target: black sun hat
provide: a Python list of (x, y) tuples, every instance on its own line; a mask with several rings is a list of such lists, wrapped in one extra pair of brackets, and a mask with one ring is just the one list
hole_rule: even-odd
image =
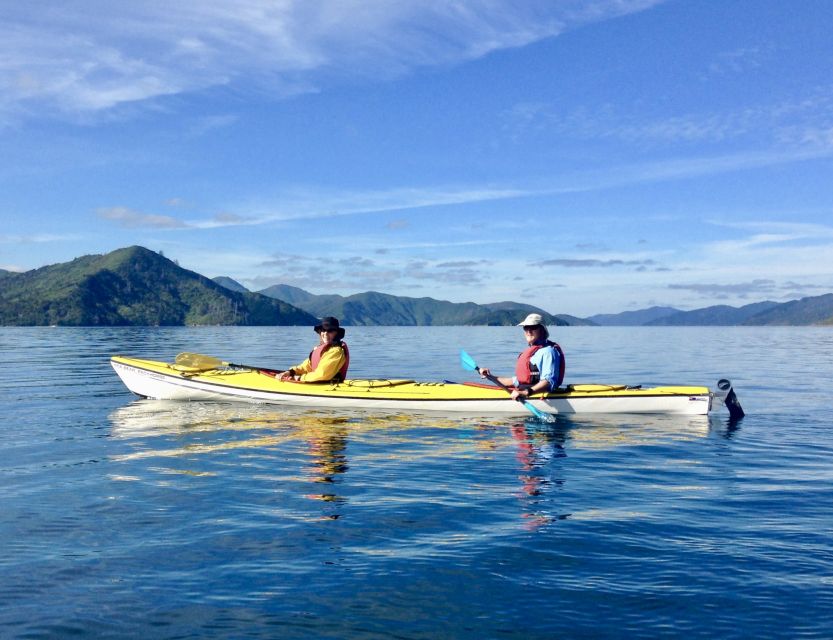
[(338, 319), (332, 316), (322, 317), (320, 322), (314, 327), (314, 332), (319, 333), (324, 330), (337, 330), (339, 339), (343, 338), (345, 334), (345, 330), (340, 327)]

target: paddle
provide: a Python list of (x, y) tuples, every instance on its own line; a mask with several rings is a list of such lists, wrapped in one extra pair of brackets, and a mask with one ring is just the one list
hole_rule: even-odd
[(273, 373), (284, 373), (281, 371), (241, 364), (226, 362), (214, 357), (195, 353), (184, 352), (177, 355), (175, 359), (175, 364), (194, 369), (203, 370), (209, 370), (221, 367), (233, 367), (253, 369)]
[[(540, 410), (525, 400), (525, 398), (519, 396), (517, 400), (534, 415), (542, 421), (551, 423), (556, 421), (555, 417)], [(481, 370), (472, 357), (468, 353), (461, 349), (460, 354), (461, 364), (463, 368), (469, 371), (474, 371), (482, 375)], [(486, 376), (486, 378), (506, 391), (511, 394), (512, 389), (502, 383), (494, 376), (490, 374)]]

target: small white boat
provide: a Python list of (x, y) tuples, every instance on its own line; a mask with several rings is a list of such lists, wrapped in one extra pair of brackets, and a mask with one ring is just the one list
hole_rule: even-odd
[(524, 404), (512, 400), (504, 389), (488, 384), (465, 382), (422, 382), (406, 379), (359, 379), (325, 383), (301, 383), (276, 379), (274, 370), (238, 365), (220, 366), (206, 370), (177, 364), (114, 355), (110, 363), (129, 390), (142, 397), (166, 400), (234, 400), (304, 407), (379, 410), (401, 412), (461, 412), (485, 415), (525, 415), (529, 409), (535, 414), (660, 414), (703, 415), (725, 403), (732, 410), (732, 400), (743, 415), (728, 381), (721, 381), (719, 390), (713, 391), (703, 386), (660, 386), (647, 388), (622, 385), (588, 384), (567, 385), (550, 394), (535, 394)]

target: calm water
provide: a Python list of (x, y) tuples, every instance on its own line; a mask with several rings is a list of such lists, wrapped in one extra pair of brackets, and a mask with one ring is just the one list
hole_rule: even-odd
[[(566, 328), (556, 333), (568, 356), (568, 382), (687, 383), (712, 385), (721, 376), (731, 377), (748, 416), (733, 426), (725, 413), (707, 419), (628, 417), (560, 419), (556, 425), (484, 417), (291, 412), (268, 406), (138, 401), (127, 392), (107, 363), (114, 353), (167, 359), (187, 350), (280, 369), (303, 359), (316, 337), (307, 328), (35, 329), (0, 329), (0, 354), (7, 370), (0, 380), (3, 432), (0, 453), (0, 638), (617, 638), (624, 637), (763, 638), (833, 638), (833, 329), (745, 328)], [(352, 375), (471, 379), (459, 366), (458, 351), (462, 346), (483, 365), (507, 374), (523, 340), (513, 328), (351, 328)]]

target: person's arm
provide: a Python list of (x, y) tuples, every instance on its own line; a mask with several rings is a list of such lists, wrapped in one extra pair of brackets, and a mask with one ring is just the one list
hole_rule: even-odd
[(505, 377), (495, 376), (491, 373), (490, 369), (483, 367), (479, 370), (482, 378), (488, 378), (491, 376), (500, 383), (507, 386), (517, 386), (517, 379), (513, 377)]
[(519, 389), (513, 390), (512, 395), (513, 399), (517, 399), (518, 396), (528, 397), (533, 394), (544, 391), (548, 392), (552, 390), (550, 382), (543, 378), (533, 385)]
[(344, 350), (340, 347), (331, 347), (323, 353), (316, 369), (303, 373), (299, 379), (302, 382), (314, 382), (329, 381), (336, 377), (345, 362)]
[(308, 357), (305, 361), (300, 364), (292, 366), (285, 372), (281, 375), (280, 380), (291, 380), (300, 375), (309, 372), (311, 369), (311, 361)]

